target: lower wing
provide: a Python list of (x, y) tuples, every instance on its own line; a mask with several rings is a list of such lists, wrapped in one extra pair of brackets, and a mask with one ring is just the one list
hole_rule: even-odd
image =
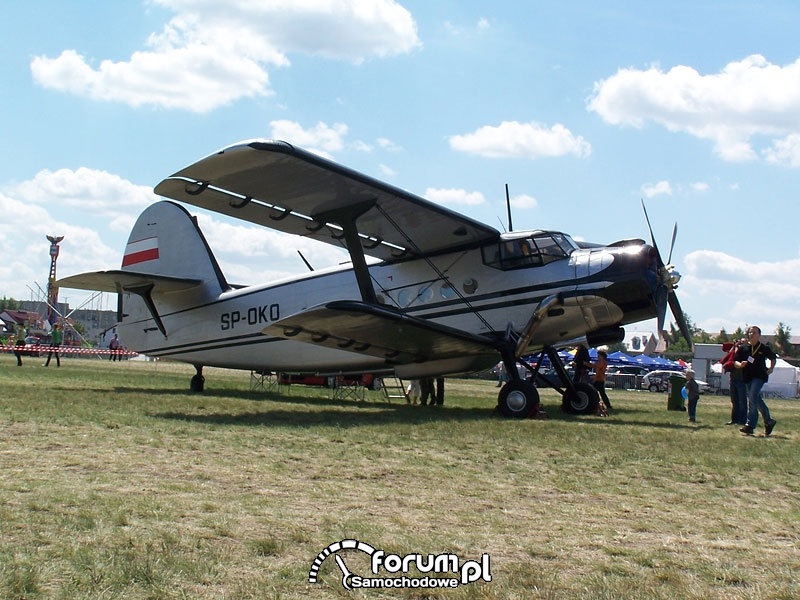
[(497, 356), (497, 341), (491, 338), (467, 333), (387, 308), (357, 301), (334, 301), (291, 316), (276, 322), (263, 330), (267, 334), (385, 359), (389, 364), (401, 365), (468, 356)]

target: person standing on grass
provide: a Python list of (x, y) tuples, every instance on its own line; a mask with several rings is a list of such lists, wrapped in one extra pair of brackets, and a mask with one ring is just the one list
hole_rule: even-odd
[(54, 352), (56, 360), (57, 367), (60, 367), (60, 363), (59, 348), (63, 340), (63, 336), (60, 325), (58, 323), (54, 325), (51, 336), (50, 350), (49, 348), (47, 359), (43, 366), (48, 367)]
[(574, 361), (574, 369), (573, 382), (577, 383), (581, 382), (585, 383), (589, 383), (589, 372), (591, 364), (591, 360), (588, 349), (585, 345), (581, 344), (576, 349)]
[(689, 422), (696, 422), (696, 410), (699, 399), (700, 392), (699, 391), (699, 386), (695, 378), (695, 373), (692, 369), (688, 369), (685, 371), (686, 381), (685, 388), (687, 393), (688, 407), (687, 406)]
[(25, 328), (21, 325), (17, 325), (15, 332), (15, 349), (14, 353), (17, 361), (17, 366), (20, 367), (23, 365), (22, 356), (22, 348), (24, 348), (26, 344), (25, 337), (26, 339), (26, 333)]
[(110, 352), (109, 361), (116, 361), (118, 357), (118, 353), (120, 348), (120, 344), (118, 334), (114, 334), (113, 338), (109, 343), (109, 348)]
[(734, 368), (735, 356), (740, 346), (747, 343), (747, 339), (743, 339), (734, 341), (726, 351), (726, 343), (722, 348), (727, 352), (721, 363), (723, 371), (730, 374), (731, 418), (727, 424), (745, 426), (747, 419), (747, 395), (746, 386), (744, 382), (742, 370)]
[[(771, 434), (776, 424), (776, 420), (772, 419), (767, 405), (763, 399), (761, 389), (774, 369), (777, 357), (770, 347), (763, 345), (760, 340), (761, 332), (760, 327), (752, 326), (747, 330), (748, 343), (740, 346), (735, 357), (734, 368), (742, 370), (742, 376), (746, 385), (748, 404), (747, 422), (739, 431), (746, 435), (753, 435), (758, 423), (758, 414), (761, 413), (764, 419), (766, 437)], [(770, 366), (766, 367), (769, 360)]]
[(610, 412), (612, 408), (611, 404), (606, 392), (605, 386), (607, 365), (607, 352), (598, 349), (596, 362), (591, 364), (594, 370), (594, 374), (593, 385), (598, 392), (602, 401), (605, 405), (606, 409)]
[(435, 379), (435, 396), (432, 390), (431, 397), (431, 405), (434, 405), (434, 403), (438, 406), (442, 406), (444, 402), (445, 378), (440, 376)]

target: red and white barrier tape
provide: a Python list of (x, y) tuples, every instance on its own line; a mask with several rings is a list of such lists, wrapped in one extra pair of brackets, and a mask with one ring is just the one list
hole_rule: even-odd
[(116, 355), (122, 357), (138, 356), (137, 352), (125, 350), (113, 350), (105, 348), (87, 348), (68, 346), (63, 346), (53, 347), (46, 345), (29, 345), (20, 346), (0, 344), (0, 352), (17, 352), (26, 353), (37, 352), (41, 353), (57, 352), (61, 355), (69, 354), (82, 355), (80, 354), (105, 356)]

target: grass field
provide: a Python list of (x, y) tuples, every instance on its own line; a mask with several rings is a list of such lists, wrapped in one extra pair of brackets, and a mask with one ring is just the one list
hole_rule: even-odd
[[(685, 413), (666, 410), (666, 395), (643, 392), (611, 393), (615, 411), (607, 418), (561, 415), (555, 392), (542, 392), (549, 421), (511, 421), (493, 414), (496, 392), (493, 381), (449, 380), (445, 406), (434, 408), (385, 403), (381, 394), (370, 392), (366, 402), (332, 400), (326, 391), (295, 386), (281, 395), (250, 391), (249, 373), (206, 369), (206, 391), (201, 396), (187, 392), (192, 367), (157, 363), (63, 360), (61, 369), (40, 367), (42, 361), (30, 358), (18, 369), (12, 355), (0, 355), (0, 598), (416, 598), (503, 599), (548, 598), (797, 598), (800, 590), (800, 400), (768, 400), (778, 424), (772, 438), (742, 436), (727, 422), (730, 404), (726, 397), (702, 396), (696, 424), (688, 424)], [(467, 561), (490, 555), (492, 581), (471, 583), (452, 590), (344, 590), (333, 556), (322, 562), (319, 584), (307, 583), (312, 562), (330, 543), (353, 538), (395, 555), (453, 553)], [(341, 552), (352, 572), (372, 576), (363, 552)]]

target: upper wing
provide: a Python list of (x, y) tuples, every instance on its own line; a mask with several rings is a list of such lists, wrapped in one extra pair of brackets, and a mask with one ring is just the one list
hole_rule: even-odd
[(155, 189), (156, 194), (285, 232), (306, 236), (339, 246), (344, 246), (342, 222), (355, 220), (358, 233), (365, 254), (386, 260), (393, 260), (476, 246), (499, 237), (497, 230), (409, 193), (295, 147), (285, 142), (251, 141), (230, 146), (187, 167), (161, 182)]
[(334, 301), (277, 321), (264, 329), (264, 333), (333, 348), (385, 359), (388, 364), (408, 364), (437, 359), (464, 358), (490, 355), (494, 358), (498, 352), (496, 342), (489, 338), (470, 334), (396, 311), (386, 307), (355, 301)]

